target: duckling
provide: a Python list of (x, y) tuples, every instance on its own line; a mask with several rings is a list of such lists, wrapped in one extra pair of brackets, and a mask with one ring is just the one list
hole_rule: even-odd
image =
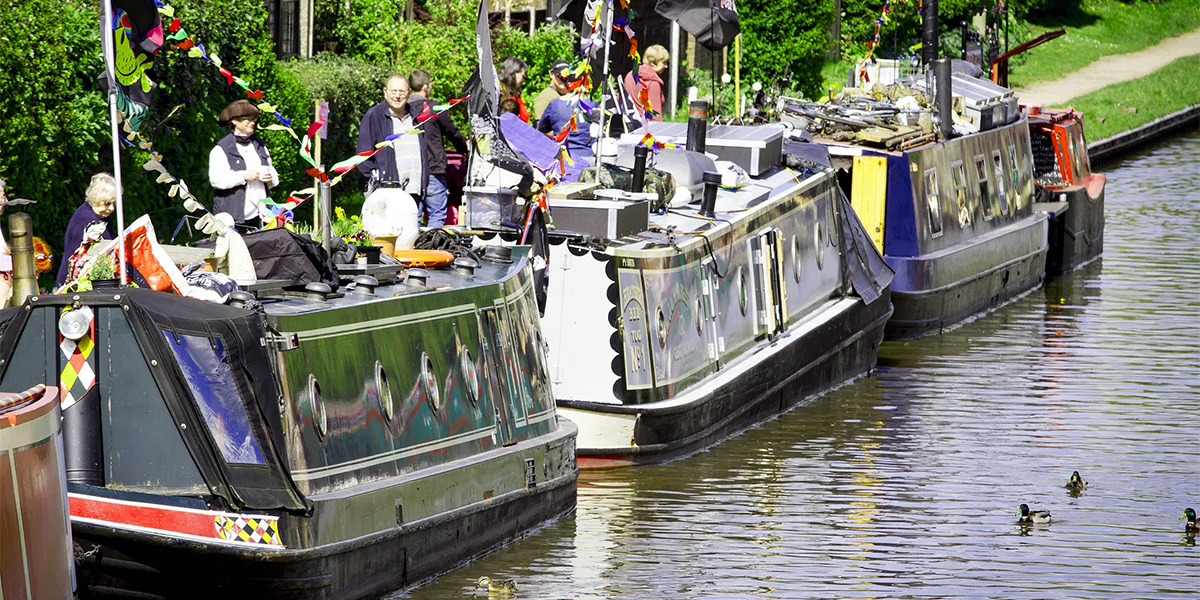
[(1197, 515), (1194, 509), (1189, 507), (1185, 510), (1181, 519), (1186, 519), (1185, 532), (1188, 534), (1195, 534), (1200, 533), (1200, 524), (1197, 523)]
[(1073, 472), (1068, 483), (1065, 488), (1073, 492), (1080, 492), (1084, 490), (1088, 487), (1088, 483), (1082, 479), (1078, 471), (1073, 471)]
[(1051, 522), (1051, 513), (1047, 510), (1031, 510), (1027, 504), (1020, 504), (1020, 517), (1018, 522), (1022, 524), (1030, 524), (1037, 523), (1039, 524)]
[(492, 581), (487, 575), (479, 578), (476, 588), (484, 588), (488, 590), (489, 594), (514, 594), (517, 590), (517, 586), (514, 580), (506, 580)]

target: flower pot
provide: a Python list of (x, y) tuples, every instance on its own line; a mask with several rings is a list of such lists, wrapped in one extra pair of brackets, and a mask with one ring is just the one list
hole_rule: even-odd
[(380, 257), (383, 249), (379, 246), (358, 246), (358, 254), (365, 255), (367, 264), (376, 265), (380, 263)]
[(117, 289), (121, 286), (118, 278), (111, 278), (109, 279), (95, 279), (91, 281), (93, 291), (104, 289)]
[(374, 241), (375, 245), (381, 249), (381, 253), (385, 254), (389, 256), (394, 256), (395, 250), (395, 244), (398, 236), (375, 236)]

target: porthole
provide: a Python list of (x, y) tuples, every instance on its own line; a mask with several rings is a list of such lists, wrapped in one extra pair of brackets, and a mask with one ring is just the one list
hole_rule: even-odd
[(828, 230), (827, 235), (830, 245), (834, 247), (838, 246), (840, 237), (839, 235), (838, 212), (837, 198), (830, 197), (828, 204), (827, 219), (826, 223)]
[(463, 376), (464, 386), (469, 402), (476, 407), (480, 393), (480, 380), (477, 366), (471, 357), (470, 350), (464, 347), (460, 359), (460, 365)]
[(696, 331), (698, 335), (702, 335), (702, 305), (699, 296), (696, 296), (694, 300), (694, 319)]
[(321, 393), (319, 384), (315, 376), (310, 375), (308, 390), (309, 406), (313, 421), (314, 427), (318, 434), (319, 438), (323, 439), (328, 434), (328, 420), (326, 411)]
[(823, 225), (822, 223), (818, 223), (814, 231), (814, 243), (816, 251), (816, 261), (819, 269), (823, 269), (824, 259), (824, 244)]
[(796, 283), (800, 283), (801, 279), (801, 262), (802, 254), (800, 238), (794, 235), (792, 238), (792, 250), (791, 254), (792, 264), (792, 271), (793, 277)]
[(748, 303), (748, 298), (747, 279), (743, 267), (739, 266), (737, 273), (739, 296), (738, 295), (740, 309), (743, 316), (747, 315)]
[(439, 411), (441, 406), (439, 391), (431, 359), (426, 353), (422, 353), (421, 360), (421, 368), (420, 377), (428, 399), (430, 406), (435, 412)]
[(665, 347), (667, 335), (666, 326), (666, 322), (664, 312), (660, 306), (657, 310), (656, 320), (657, 334), (657, 338), (661, 349)]
[(394, 399), (386, 373), (381, 362), (376, 360), (375, 367), (375, 382), (381, 410), (386, 420), (389, 422), (394, 418)]

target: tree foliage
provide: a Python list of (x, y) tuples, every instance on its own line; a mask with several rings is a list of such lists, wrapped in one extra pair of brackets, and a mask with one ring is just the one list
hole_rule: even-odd
[(828, 0), (803, 0), (799, 3), (787, 0), (743, 0), (737, 4), (742, 34), (743, 80), (766, 82), (776, 81), (787, 74), (797, 90), (811, 98), (820, 93), (822, 58), (828, 47), (828, 25), (832, 16), (832, 3)]

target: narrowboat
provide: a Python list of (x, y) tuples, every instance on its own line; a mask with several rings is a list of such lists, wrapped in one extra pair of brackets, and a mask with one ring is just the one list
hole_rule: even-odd
[(21, 390), (44, 384), (61, 388), (66, 481), (80, 596), (358, 598), (382, 595), (433, 578), (573, 510), (576, 496), (575, 425), (557, 417), (525, 246), (450, 269), (430, 270), (383, 266), (361, 267), (353, 282), (323, 283), (259, 282), (257, 293), (234, 292), (225, 305), (147, 289), (122, 288), (32, 297), (0, 314), (0, 389)]
[(1046, 263), (1047, 277), (1057, 277), (1080, 268), (1100, 256), (1103, 250), (1105, 174), (1091, 172), (1082, 114), (1072, 109), (1058, 110), (1029, 106), (1026, 111), (1029, 116), (1034, 177), (1041, 200), (1036, 206), (1051, 215), (1049, 226), (1049, 245)]
[[(549, 348), (549, 367), (560, 413), (579, 425), (578, 453), (580, 469), (659, 463), (693, 453), (864, 374), (873, 367), (891, 309), (888, 270), (840, 190), (834, 169), (793, 161), (795, 168), (784, 167), (783, 126), (718, 126), (700, 123), (653, 123), (649, 132), (666, 146), (651, 152), (642, 141), (648, 131), (636, 130), (613, 143), (624, 149), (604, 167), (633, 173), (623, 186), (590, 182), (549, 192), (548, 287), (542, 326)], [(704, 150), (744, 169), (745, 181), (722, 187), (717, 164)], [(478, 228), (480, 215), (496, 214), (487, 197), (467, 190), (468, 213)], [(650, 168), (674, 182), (663, 197), (644, 193)]]

